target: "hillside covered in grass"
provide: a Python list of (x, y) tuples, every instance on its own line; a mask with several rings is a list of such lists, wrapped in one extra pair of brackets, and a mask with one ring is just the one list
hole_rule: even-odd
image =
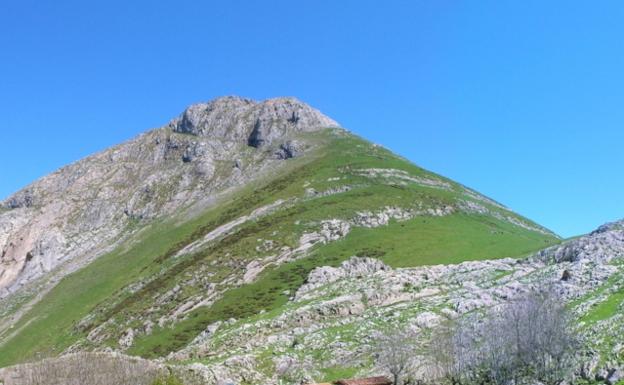
[(113, 350), (149, 358), (173, 356), (198, 338), (204, 338), (214, 325), (280, 313), (289, 308), (296, 292), (305, 282), (310, 272), (318, 266), (337, 266), (354, 256), (375, 258), (394, 268), (457, 263), (480, 260), (524, 256), (560, 241), (553, 233), (466, 187), (416, 166), (387, 150), (337, 128), (295, 134), (291, 138), (308, 144), (311, 149), (301, 155), (290, 157), (249, 182), (229, 190), (210, 205), (189, 207), (148, 222), (137, 221), (129, 233), (110, 251), (60, 280), (50, 291), (35, 301), (27, 295), (10, 296), (2, 301), (4, 327), (0, 332), (0, 367), (71, 351)]

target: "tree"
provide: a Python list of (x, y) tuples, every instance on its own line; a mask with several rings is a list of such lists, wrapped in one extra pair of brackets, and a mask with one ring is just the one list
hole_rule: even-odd
[(482, 317), (471, 315), (449, 322), (432, 335), (428, 348), (430, 361), (430, 372), (434, 378), (441, 379), (453, 385), (476, 385), (493, 384), (497, 385), (518, 384), (538, 381), (547, 385), (558, 385), (570, 375), (574, 367), (575, 353), (580, 342), (574, 331), (569, 313), (554, 291), (550, 289), (543, 289), (530, 292), (506, 304), (491, 310)]
[(414, 333), (407, 329), (392, 329), (380, 335), (377, 339), (375, 346), (375, 355), (377, 366), (387, 370), (392, 376), (393, 384), (398, 385), (409, 385), (415, 383), (416, 359), (417, 345)]
[(439, 326), (431, 335), (426, 347), (428, 360), (427, 371), (429, 377), (438, 380), (443, 380), (452, 385), (478, 384), (483, 374), (483, 351), (479, 341), (480, 330), (479, 325), (479, 320), (474, 314), (467, 317), (449, 321)]
[(501, 329), (507, 325), (511, 325), (514, 332), (509, 341), (513, 349), (512, 353), (516, 357), (517, 365), (523, 368), (528, 376), (547, 385), (559, 385), (574, 368), (575, 354), (580, 345), (580, 341), (574, 330), (571, 317), (564, 304), (552, 289), (545, 289), (532, 292), (504, 308), (499, 319), (502, 324), (497, 329)]

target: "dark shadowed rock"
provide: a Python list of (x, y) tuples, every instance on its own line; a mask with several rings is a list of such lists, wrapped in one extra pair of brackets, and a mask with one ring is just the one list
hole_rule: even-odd
[(278, 149), (276, 150), (275, 155), (278, 159), (287, 159), (294, 158), (299, 156), (304, 153), (305, 147), (305, 143), (295, 140), (290, 140), (280, 145)]

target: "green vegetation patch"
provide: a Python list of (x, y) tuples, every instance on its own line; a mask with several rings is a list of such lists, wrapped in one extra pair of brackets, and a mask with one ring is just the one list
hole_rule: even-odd
[(244, 319), (258, 314), (262, 311), (268, 311), (277, 309), (286, 304), (295, 291), (304, 283), (310, 271), (317, 266), (328, 265), (337, 265), (340, 261), (339, 257), (328, 256), (319, 258), (309, 257), (285, 264), (279, 267), (265, 271), (258, 280), (252, 283), (226, 291), (222, 298), (209, 307), (202, 307), (195, 310), (184, 320), (176, 324), (172, 327), (160, 328), (150, 335), (137, 338), (129, 353), (147, 357), (159, 357), (181, 348), (190, 342), (209, 325), (218, 321), (225, 321), (231, 319)]
[(581, 319), (581, 321), (591, 324), (610, 318), (617, 314), (619, 309), (624, 301), (624, 287), (620, 287), (614, 292), (609, 294), (606, 300), (600, 302), (590, 309)]
[(475, 215), (456, 214), (440, 217), (419, 217), (403, 222), (392, 222), (388, 225), (377, 228), (354, 228), (345, 238), (327, 245), (318, 250), (317, 255), (325, 256), (338, 255), (342, 260), (354, 255), (378, 258), (393, 267), (408, 267), (439, 264), (453, 264), (471, 260), (479, 260), (521, 256), (553, 244), (553, 239), (542, 234), (523, 229), (490, 217)]
[(333, 367), (321, 369), (322, 375), (321, 382), (331, 382), (336, 381), (342, 379), (347, 379), (355, 377), (358, 372), (359, 368), (347, 367), (341, 367), (335, 366), (337, 367)]

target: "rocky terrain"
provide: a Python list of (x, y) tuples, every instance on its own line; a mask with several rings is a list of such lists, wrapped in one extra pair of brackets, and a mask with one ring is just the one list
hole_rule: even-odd
[(215, 384), (230, 383), (266, 383), (320, 381), (339, 376), (364, 376), (384, 372), (374, 364), (375, 338), (385, 330), (407, 327), (424, 341), (444, 320), (455, 319), (507, 303), (538, 287), (549, 286), (569, 305), (578, 321), (578, 329), (587, 344), (576, 372), (577, 379), (592, 382), (618, 383), (624, 373), (624, 346), (619, 338), (624, 330), (623, 306), (624, 296), (624, 221), (605, 225), (590, 234), (541, 251), (525, 258), (476, 261), (457, 264), (395, 269), (374, 258), (353, 256), (336, 267), (323, 266), (313, 269), (304, 282), (279, 311), (263, 312), (244, 320), (233, 319), (212, 323), (187, 346), (157, 361), (147, 361), (143, 368), (153, 367), (166, 372), (174, 372), (191, 383)]
[(619, 258), (622, 248), (621, 224), (610, 224), (585, 237), (561, 244), (557, 235), (467, 187), (412, 164), (384, 148), (356, 136), (316, 110), (290, 97), (257, 102), (233, 96), (191, 106), (169, 123), (125, 143), (72, 164), (36, 182), (0, 203), (0, 367), (45, 358), (76, 357), (87, 352), (140, 356), (169, 373), (210, 384), (230, 380), (237, 383), (263, 383), (331, 380), (341, 376), (376, 372), (368, 351), (375, 333), (401, 323), (425, 334), (442, 319), (457, 317), (510, 300), (535, 285), (552, 282), (602, 341), (594, 350), (597, 363), (587, 370), (593, 373), (616, 368), (609, 360), (619, 348), (608, 335), (620, 322), (612, 317), (596, 319), (593, 311), (619, 301)]
[(199, 370), (204, 366), (212, 372), (239, 382), (251, 378), (257, 383), (278, 381), (281, 377), (299, 381), (321, 381), (340, 367), (340, 373), (363, 376), (379, 373), (372, 360), (375, 338), (382, 331), (394, 328), (408, 327), (424, 340), (444, 320), (453, 319), (506, 303), (538, 287), (551, 286), (572, 308), (579, 321), (578, 328), (590, 347), (577, 371), (578, 377), (590, 381), (617, 382), (624, 374), (624, 364), (621, 360), (624, 349), (620, 337), (624, 327), (622, 308), (624, 301), (624, 221), (603, 226), (591, 234), (521, 259), (503, 259), (415, 268), (393, 269), (376, 259), (353, 257), (337, 267), (321, 267), (314, 269), (283, 310), (277, 313), (262, 314), (250, 320), (221, 322), (211, 325), (187, 347), (170, 355), (168, 359), (196, 361), (195, 367)]

